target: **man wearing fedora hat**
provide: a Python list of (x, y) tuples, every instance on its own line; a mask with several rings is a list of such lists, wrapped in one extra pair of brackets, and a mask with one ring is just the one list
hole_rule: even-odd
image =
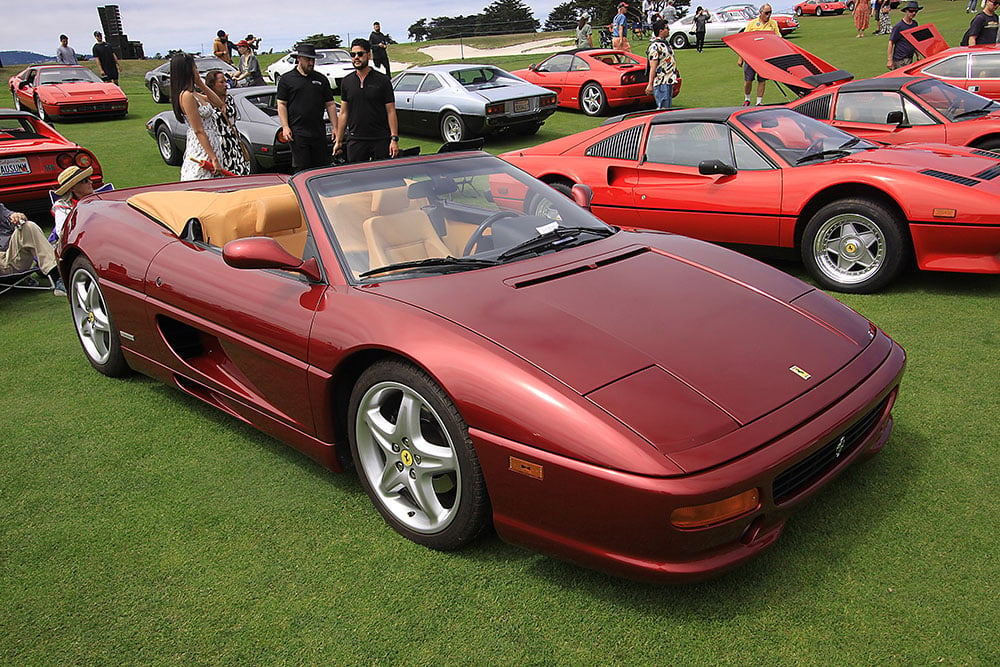
[(896, 23), (891, 32), (887, 50), (887, 68), (892, 70), (912, 63), (916, 52), (915, 47), (901, 34), (917, 26), (916, 15), (922, 8), (916, 0), (911, 0), (900, 8), (903, 13), (903, 19)]
[(58, 177), (58, 187), (49, 193), (53, 203), (51, 211), (55, 222), (53, 231), (49, 238), (50, 243), (55, 243), (58, 239), (64, 224), (79, 200), (93, 193), (110, 191), (114, 189), (112, 184), (108, 183), (95, 190), (92, 183), (93, 167), (86, 167), (72, 166), (63, 170)]
[(291, 146), (293, 168), (297, 171), (304, 169), (329, 165), (333, 156), (327, 143), (323, 115), (325, 109), (331, 124), (331, 138), (336, 139), (337, 117), (337, 108), (329, 82), (326, 77), (315, 71), (316, 50), (314, 44), (300, 43), (292, 54), (297, 60), (297, 67), (280, 77), (277, 88), (278, 113), (284, 136)]
[(29, 270), (33, 265), (36, 258), (40, 269), (50, 280), (53, 286), (53, 293), (57, 296), (65, 296), (66, 292), (58, 272), (54, 251), (37, 224), (28, 220), (24, 213), (11, 211), (0, 203), (0, 276)]

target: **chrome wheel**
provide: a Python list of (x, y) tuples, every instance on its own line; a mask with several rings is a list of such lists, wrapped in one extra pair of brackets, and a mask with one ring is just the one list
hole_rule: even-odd
[(121, 349), (120, 340), (99, 284), (96, 272), (90, 262), (81, 257), (74, 262), (68, 291), (72, 315), (79, 340), (90, 363), (98, 370), (106, 375), (117, 376), (126, 374), (128, 370)]
[(607, 108), (605, 94), (600, 85), (593, 83), (586, 84), (581, 92), (580, 99), (581, 107), (585, 114), (592, 116), (600, 115), (605, 112)]
[(803, 232), (802, 247), (803, 261), (817, 280), (825, 287), (846, 292), (872, 292), (888, 284), (900, 271), (906, 256), (907, 236), (891, 211), (878, 202), (858, 199), (830, 203), (815, 214)]
[(456, 142), (464, 140), (466, 136), (465, 122), (456, 114), (448, 111), (442, 118), (441, 123), (441, 137), (446, 142)]
[(47, 116), (44, 110), (40, 99), (36, 96), (34, 99), (36, 107), (36, 114), (40, 120), (48, 122), (50, 120)]
[(465, 425), (450, 399), (424, 372), (401, 361), (385, 361), (374, 365), (361, 376), (353, 392), (350, 405), (352, 454), (362, 482), (377, 509), (393, 528), (413, 541), (438, 549), (456, 549), (480, 533), (488, 518), (488, 501), (479, 464)]
[(180, 164), (182, 160), (182, 151), (173, 144), (169, 131), (165, 124), (161, 124), (156, 131), (156, 139), (158, 148), (162, 158), (166, 164), (176, 166)]

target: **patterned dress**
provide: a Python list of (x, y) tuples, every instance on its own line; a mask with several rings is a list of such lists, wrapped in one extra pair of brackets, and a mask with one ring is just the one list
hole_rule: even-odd
[[(212, 172), (202, 168), (198, 162), (208, 159), (208, 156), (189, 123), (186, 138), (186, 146), (180, 172), (180, 180), (184, 181), (209, 179), (215, 177)], [(214, 117), (216, 108), (207, 100), (199, 104), (198, 113), (203, 127), (208, 137), (209, 142), (217, 156), (221, 156), (222, 152), (221, 138)]]
[(250, 164), (242, 149), (239, 133), (229, 119), (235, 119), (235, 105), (232, 98), (227, 95), (226, 100), (227, 111), (224, 115), (219, 109), (213, 108), (213, 114), (217, 130), (221, 139), (222, 152), (218, 154), (223, 164), (222, 168), (236, 175), (249, 175), (251, 171)]

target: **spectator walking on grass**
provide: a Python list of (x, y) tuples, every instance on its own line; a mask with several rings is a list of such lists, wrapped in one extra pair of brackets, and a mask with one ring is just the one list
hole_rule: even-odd
[(617, 7), (617, 13), (613, 20), (611, 29), (612, 35), (612, 45), (614, 49), (631, 52), (631, 47), (627, 35), (627, 18), (626, 14), (628, 6), (626, 2), (620, 2)]
[(870, 25), (871, 11), (871, 6), (869, 0), (856, 0), (855, 7), (853, 11), (853, 17), (857, 33), (857, 38), (863, 38)]
[(355, 70), (341, 81), (341, 104), (334, 153), (346, 150), (346, 157), (349, 162), (361, 162), (396, 157), (399, 152), (398, 126), (392, 86), (389, 78), (370, 66), (371, 43), (359, 37), (351, 43), (350, 53)]
[(653, 95), (657, 108), (662, 109), (670, 109), (672, 102), (673, 85), (676, 81), (677, 73), (673, 50), (668, 42), (670, 27), (664, 19), (657, 19), (652, 26), (653, 37), (647, 51), (649, 74), (646, 93)]
[[(754, 79), (757, 79), (757, 91), (756, 104), (760, 106), (763, 102), (763, 97), (767, 80), (763, 78), (752, 69), (749, 64), (744, 62), (740, 57), (737, 64), (744, 69), (744, 89), (745, 97), (744, 106), (751, 106), (751, 94)], [(748, 22), (744, 32), (765, 31), (772, 31), (781, 38), (780, 29), (776, 21), (772, 19), (772, 9), (769, 4), (765, 4), (760, 7), (759, 16)]]
[(892, 70), (912, 63), (917, 49), (902, 36), (902, 32), (909, 30), (917, 26), (916, 15), (922, 8), (916, 0), (910, 0), (902, 9), (904, 16), (892, 29), (889, 39), (887, 51), (887, 68)]
[(300, 43), (292, 54), (297, 60), (297, 66), (281, 77), (277, 87), (278, 113), (284, 135), (292, 149), (292, 165), (296, 171), (330, 164), (332, 157), (328, 144), (323, 116), (325, 110), (331, 124), (331, 138), (336, 136), (338, 114), (331, 87), (327, 78), (315, 71), (316, 51), (314, 44)]
[(60, 34), (60, 45), (57, 49), (56, 54), (56, 60), (58, 64), (69, 65), (78, 65), (77, 53), (68, 45), (68, 36), (64, 34)]
[(576, 44), (577, 48), (593, 48), (592, 33), (592, 28), (589, 22), (590, 18), (589, 14), (585, 13), (580, 16), (576, 30)]
[(389, 61), (387, 53), (387, 47), (390, 42), (389, 38), (381, 32), (380, 23), (377, 21), (373, 23), (373, 30), (370, 34), (369, 39), (372, 49), (372, 64), (376, 67), (384, 67), (386, 75), (391, 78), (391, 73)]
[(693, 18), (693, 23), (695, 28), (696, 44), (696, 48), (699, 53), (703, 52), (706, 29), (706, 25), (710, 18), (709, 12), (699, 5)]
[(109, 81), (117, 85), (119, 81), (119, 61), (112, 47), (108, 43), (104, 41), (101, 31), (95, 31), (94, 35), (96, 42), (92, 48), (92, 55), (98, 62), (101, 76), (105, 81)]

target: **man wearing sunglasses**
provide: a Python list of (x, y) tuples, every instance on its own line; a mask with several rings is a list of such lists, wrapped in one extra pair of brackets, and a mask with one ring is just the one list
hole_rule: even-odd
[(892, 70), (912, 63), (916, 52), (915, 47), (901, 34), (917, 26), (916, 15), (922, 8), (916, 0), (911, 0), (901, 8), (904, 15), (902, 20), (896, 23), (891, 32), (887, 50), (887, 69)]
[(341, 103), (334, 152), (339, 153), (345, 149), (347, 162), (361, 162), (396, 157), (399, 152), (398, 122), (395, 109), (393, 89), (389, 77), (370, 66), (371, 43), (365, 38), (357, 38), (351, 43), (350, 53), (355, 71), (343, 78), (341, 82)]
[[(745, 97), (744, 106), (751, 106), (751, 92), (755, 78), (757, 82), (757, 91), (756, 104), (760, 106), (763, 102), (763, 97), (767, 80), (763, 78), (752, 69), (749, 64), (745, 63), (742, 58), (738, 58), (738, 66), (743, 66), (744, 74), (744, 89)], [(763, 4), (760, 9), (758, 17), (748, 22), (744, 32), (763, 31), (772, 31), (781, 38), (781, 31), (776, 21), (772, 19), (772, 7), (768, 4)]]

